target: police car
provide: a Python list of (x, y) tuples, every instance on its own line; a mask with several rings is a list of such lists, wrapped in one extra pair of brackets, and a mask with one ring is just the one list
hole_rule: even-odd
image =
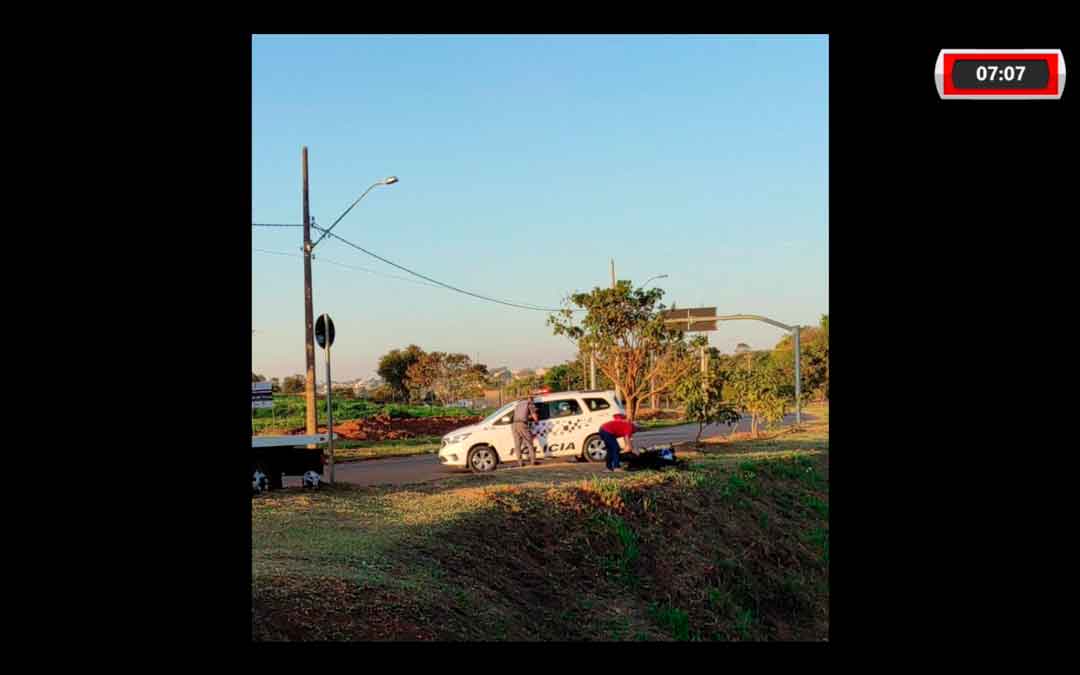
[[(533, 398), (539, 420), (531, 425), (535, 437), (534, 448), (540, 446), (544, 457), (577, 457), (594, 462), (605, 462), (607, 449), (597, 433), (601, 425), (613, 419), (615, 414), (625, 414), (625, 409), (612, 390), (602, 391), (573, 391), (535, 394)], [(510, 401), (477, 424), (457, 429), (443, 436), (439, 455), (440, 463), (450, 467), (467, 467), (478, 473), (493, 471), (500, 462), (518, 462), (511, 426), (516, 401)], [(620, 445), (625, 448), (625, 440), (620, 438)]]

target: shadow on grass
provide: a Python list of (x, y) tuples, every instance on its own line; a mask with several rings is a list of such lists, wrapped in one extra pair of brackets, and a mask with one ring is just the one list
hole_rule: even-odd
[[(257, 640), (445, 640), (516, 641), (800, 639), (818, 639), (827, 634), (828, 569), (827, 550), (827, 457), (804, 440), (767, 439), (779, 447), (763, 451), (760, 440), (729, 453), (737, 472), (716, 464), (717, 455), (706, 453), (691, 471), (608, 474), (595, 481), (577, 465), (541, 467), (486, 476), (467, 476), (456, 488), (443, 482), (385, 488), (340, 485), (307, 495), (279, 494), (266, 504), (285, 513), (262, 512), (257, 546), (262, 559), (280, 563), (255, 575), (252, 604), (253, 632)], [(796, 459), (779, 462), (777, 470), (743, 461), (765, 451), (767, 458), (794, 452)], [(826, 483), (805, 480), (812, 462)], [(550, 489), (577, 480), (578, 489)]]

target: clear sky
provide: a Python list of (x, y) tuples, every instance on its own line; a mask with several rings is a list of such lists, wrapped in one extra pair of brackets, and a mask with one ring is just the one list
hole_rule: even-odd
[[(828, 43), (826, 36), (254, 36), (252, 40), (252, 222), (301, 223), (301, 146), (309, 147), (311, 213), (318, 225), (329, 226), (372, 182), (396, 174), (401, 182), (373, 190), (333, 231), (366, 249), (448, 284), (508, 301), (557, 307), (570, 293), (610, 285), (609, 258), (615, 258), (616, 276), (639, 284), (658, 274), (668, 305), (718, 307), (718, 313), (756, 313), (787, 323), (815, 324), (828, 309)], [(407, 274), (330, 238), (319, 244), (313, 266), (314, 315), (328, 312), (335, 321), (334, 380), (373, 376), (380, 354), (414, 343), (429, 351), (465, 352), (491, 367), (546, 367), (574, 356), (575, 346), (546, 326), (547, 313), (506, 307), (431, 286), (333, 265), (339, 263), (402, 277)], [(252, 251), (252, 369), (271, 378), (304, 372), (302, 231), (298, 228), (251, 228), (252, 247), (288, 255)], [(760, 349), (773, 347), (783, 332), (762, 322), (723, 322), (709, 343), (728, 353), (741, 341)], [(323, 354), (317, 349), (317, 379), (324, 377)]]

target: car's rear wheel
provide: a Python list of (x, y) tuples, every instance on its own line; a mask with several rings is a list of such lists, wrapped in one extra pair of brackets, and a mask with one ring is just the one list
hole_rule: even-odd
[(588, 437), (585, 441), (582, 454), (584, 459), (591, 462), (602, 462), (606, 461), (607, 453), (607, 448), (603, 441), (599, 435), (594, 434)]
[(476, 473), (486, 473), (494, 470), (498, 463), (498, 457), (496, 451), (491, 446), (485, 445), (480, 445), (471, 449), (468, 455), (467, 462), (470, 469)]

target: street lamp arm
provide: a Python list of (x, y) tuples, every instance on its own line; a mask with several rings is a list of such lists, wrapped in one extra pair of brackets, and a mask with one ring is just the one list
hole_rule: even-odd
[(701, 317), (705, 319), (714, 318), (718, 320), (758, 320), (788, 331), (795, 330), (794, 326), (787, 325), (760, 315), (739, 314), (729, 315), (711, 317)]
[(330, 227), (323, 231), (322, 235), (311, 246), (312, 249), (324, 238), (329, 234), (332, 229), (373, 189), (378, 186), (383, 184), (383, 181), (379, 181), (372, 185), (339, 216)]
[(669, 276), (666, 274), (657, 275), (652, 277), (645, 282), (640, 288), (643, 289), (651, 282), (657, 279), (666, 278)]

